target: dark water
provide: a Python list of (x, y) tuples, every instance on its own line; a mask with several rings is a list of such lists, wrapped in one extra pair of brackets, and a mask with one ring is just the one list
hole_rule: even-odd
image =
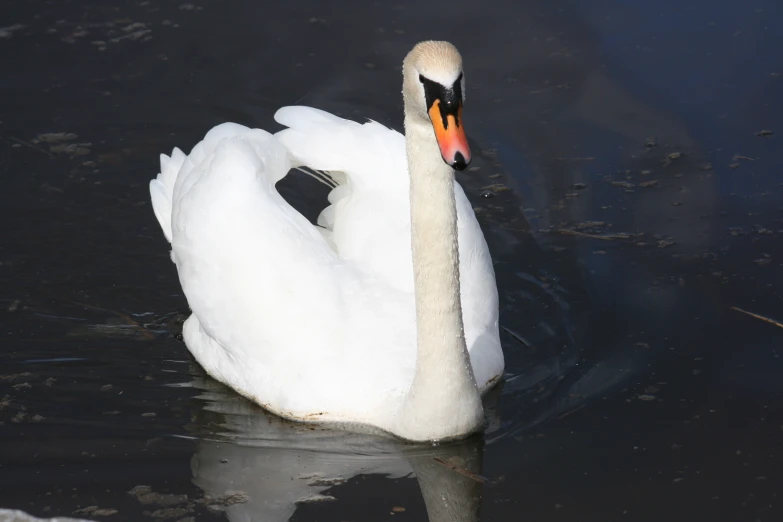
[[(780, 521), (783, 484), (783, 329), (731, 307), (783, 321), (780, 293), (783, 219), (780, 141), (783, 131), (783, 9), (774, 0), (662, 2), (535, 0), (484, 2), (325, 2), (32, 0), (7, 9), (0, 27), (0, 219), (0, 505), (40, 516), (68, 515), (107, 520), (357, 521), (362, 520), (723, 521)], [(158, 173), (158, 153), (193, 146), (212, 125), (228, 120), (274, 130), (273, 113), (281, 105), (300, 103), (401, 128), (400, 61), (416, 40), (449, 39), (459, 47), (466, 61), (468, 133), (478, 169), (458, 176), (476, 207), (496, 264), (507, 369), (505, 384), (488, 399), (485, 437), (433, 448), (289, 424), (268, 415), (204, 377), (174, 333), (188, 309), (148, 200), (147, 181)], [(316, 213), (324, 193), (310, 179), (298, 175), (282, 182), (282, 193), (310, 217)]]

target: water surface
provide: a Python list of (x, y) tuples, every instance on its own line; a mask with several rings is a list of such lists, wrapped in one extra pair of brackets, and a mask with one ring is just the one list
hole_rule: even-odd
[[(672, 2), (566, 1), (274, 3), (206, 0), (17, 2), (0, 28), (0, 216), (4, 224), (0, 260), (0, 506), (47, 517), (56, 515), (109, 520), (323, 520), (779, 521), (783, 434), (781, 341), (783, 329), (744, 312), (782, 320), (780, 136), (783, 63), (780, 7), (773, 1)], [(401, 130), (400, 61), (416, 40), (450, 39), (464, 55), (468, 87), (465, 114), (477, 169), (457, 175), (473, 202), (493, 254), (500, 295), (507, 379), (488, 400), (485, 436), (439, 447), (411, 446), (384, 439), (299, 426), (276, 419), (205, 377), (175, 334), (188, 309), (148, 199), (147, 182), (158, 173), (158, 153), (195, 144), (210, 127), (227, 120), (276, 131), (272, 116), (282, 104), (306, 103), (353, 119), (371, 118)], [(324, 189), (302, 175), (282, 181), (280, 192), (310, 218), (323, 206)]]

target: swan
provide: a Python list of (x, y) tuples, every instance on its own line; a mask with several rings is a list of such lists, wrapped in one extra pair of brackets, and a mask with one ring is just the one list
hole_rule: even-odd
[[(209, 375), (279, 416), (297, 421), (333, 423), (349, 430), (377, 431), (411, 441), (432, 441), (462, 438), (483, 429), (482, 394), (500, 380), (505, 365), (498, 332), (498, 293), (489, 250), (474, 213), (453, 172), (468, 166), (471, 156), (463, 124), (464, 77), (460, 52), (448, 42), (425, 41), (417, 44), (403, 60), (404, 136), (374, 121), (360, 124), (311, 107), (283, 107), (273, 117), (286, 128), (274, 134), (228, 122), (214, 127), (187, 155), (177, 148), (160, 158), (160, 173), (149, 183), (153, 210), (167, 240), (191, 314), (182, 328), (187, 348)], [(315, 226), (282, 198), (274, 185), (293, 168), (305, 170), (333, 188)]]

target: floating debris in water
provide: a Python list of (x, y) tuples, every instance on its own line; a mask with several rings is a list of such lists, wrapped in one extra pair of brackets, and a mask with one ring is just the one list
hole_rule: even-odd
[(75, 43), (78, 38), (84, 37), (89, 33), (79, 26), (77, 26), (75, 30), (66, 36), (61, 39), (64, 42), (71, 44)]
[(130, 496), (137, 497), (151, 493), (152, 491), (151, 487), (147, 485), (137, 485), (127, 492)]
[(16, 24), (14, 25), (0, 28), (0, 38), (5, 39), (10, 39), (13, 35), (13, 33), (20, 30), (25, 28), (25, 26), (20, 24)]
[(217, 497), (207, 496), (205, 497), (204, 502), (211, 505), (218, 505), (227, 507), (235, 504), (239, 504), (248, 502), (249, 498), (248, 494), (242, 491), (229, 491), (225, 494)]
[(437, 457), (433, 457), (434, 461), (462, 475), (472, 479), (478, 482), (483, 483), (489, 482), (489, 479), (483, 476), (479, 475), (445, 460), (441, 458)]
[(481, 188), (481, 190), (488, 190), (497, 193), (509, 191), (511, 190), (510, 188), (504, 185), (499, 183), (495, 183)]
[(67, 144), (61, 143), (56, 145), (52, 145), (49, 147), (49, 151), (56, 154), (62, 153), (67, 154), (72, 158), (79, 156), (87, 155), (91, 153), (92, 143), (87, 142), (83, 143), (77, 143)]
[(2, 375), (0, 375), (0, 381), (7, 381), (12, 382), (31, 378), (36, 376), (30, 372), (23, 372), (21, 373)]
[(737, 307), (732, 306), (731, 309), (745, 314), (758, 319), (769, 323), (779, 327), (783, 328), (783, 323), (771, 318), (761, 315), (750, 312)]
[(310, 495), (302, 498), (296, 501), (296, 504), (304, 504), (313, 503), (328, 502), (337, 501), (336, 497), (329, 495), (317, 494), (313, 494), (315, 495)]
[(147, 28), (146, 24), (136, 22), (122, 28), (121, 29), (125, 34), (121, 36), (109, 39), (109, 42), (116, 44), (124, 40), (139, 41), (145, 42), (150, 40), (151, 36), (152, 30)]
[(77, 134), (65, 132), (58, 132), (56, 133), (46, 133), (38, 134), (34, 140), (31, 141), (34, 143), (42, 142), (47, 143), (52, 143), (66, 141), (72, 141), (78, 138)]
[(116, 514), (118, 511), (117, 509), (109, 508), (101, 508), (97, 506), (93, 505), (73, 511), (73, 514), (78, 515), (101, 516), (107, 516)]
[(600, 221), (584, 221), (575, 224), (574, 227), (577, 230), (582, 230), (590, 228), (602, 228), (606, 227), (606, 222)]
[(759, 131), (756, 134), (756, 136), (763, 137), (768, 137), (774, 135), (774, 132), (771, 130), (765, 130), (767, 129)]
[(304, 478), (309, 481), (307, 482), (308, 486), (319, 487), (329, 487), (342, 484), (346, 482), (345, 479), (339, 477), (329, 478), (324, 477), (319, 474), (305, 477), (299, 476), (300, 479)]
[(631, 239), (633, 235), (625, 233), (620, 233), (605, 235), (591, 234), (574, 230), (564, 229), (556, 229), (554, 230), (542, 230), (542, 232), (571, 236), (575, 236), (608, 241), (614, 240)]
[(176, 507), (174, 508), (163, 508), (156, 510), (148, 514), (153, 518), (159, 520), (165, 520), (177, 518), (177, 519), (182, 517), (193, 512), (193, 509), (189, 507)]

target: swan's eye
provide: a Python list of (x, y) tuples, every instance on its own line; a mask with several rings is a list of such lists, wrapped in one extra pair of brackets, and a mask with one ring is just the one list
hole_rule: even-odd
[(420, 74), (419, 79), (423, 86), (425, 94), (426, 107), (428, 111), (436, 100), (440, 100), (442, 109), (444, 109), (456, 111), (458, 106), (462, 103), (462, 89), (461, 85), (462, 75), (461, 73), (451, 87), (447, 87), (440, 83), (429, 79)]
[(461, 104), (463, 100), (462, 87), (463, 73), (461, 72), (450, 88), (440, 83), (429, 79), (420, 73), (419, 80), (422, 84), (425, 92), (426, 109), (430, 109), (435, 100), (441, 100), (443, 108), (452, 108), (456, 111), (456, 106)]

